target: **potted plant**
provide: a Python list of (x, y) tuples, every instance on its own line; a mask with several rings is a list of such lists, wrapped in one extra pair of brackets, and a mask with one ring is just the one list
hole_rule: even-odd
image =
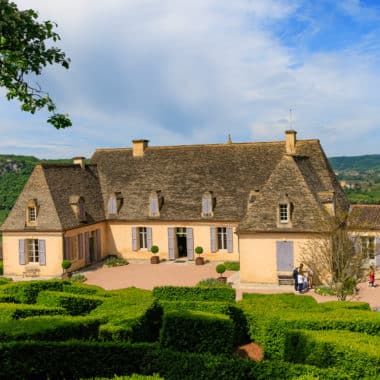
[(62, 261), (61, 265), (63, 270), (63, 274), (62, 276), (63, 278), (67, 277), (70, 278), (71, 276), (71, 272), (67, 272), (67, 271), (71, 266), (71, 261), (66, 259)]
[(195, 249), (195, 252), (198, 256), (195, 261), (195, 264), (198, 265), (204, 265), (204, 258), (200, 256), (203, 252), (203, 248), (201, 246), (197, 246)]
[(221, 276), (216, 280), (221, 284), (226, 284), (227, 278), (221, 275), (223, 275), (223, 274), (226, 270), (226, 266), (223, 264), (218, 264), (216, 267), (216, 272)]
[(159, 251), (159, 247), (157, 245), (153, 245), (150, 251), (152, 252), (153, 256), (151, 256), (151, 264), (156, 264), (160, 263), (160, 259), (158, 255), (156, 255)]

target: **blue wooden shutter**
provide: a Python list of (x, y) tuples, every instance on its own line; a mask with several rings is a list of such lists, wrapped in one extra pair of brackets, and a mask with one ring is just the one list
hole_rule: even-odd
[(90, 255), (89, 236), (89, 232), (85, 232), (85, 262), (86, 264), (90, 264), (91, 260)]
[(133, 251), (137, 251), (138, 250), (137, 233), (137, 229), (136, 227), (132, 227), (132, 249)]
[(70, 237), (65, 237), (64, 240), (64, 260), (70, 260)]
[(158, 200), (157, 196), (151, 196), (150, 199), (150, 206), (151, 214), (153, 215), (157, 215), (159, 213)]
[(232, 253), (233, 251), (233, 228), (231, 227), (227, 227), (226, 231), (227, 233), (227, 249), (228, 253)]
[(97, 261), (100, 261), (101, 259), (101, 252), (102, 254), (101, 245), (101, 229), (97, 229), (95, 232), (96, 242), (96, 255)]
[(117, 214), (116, 199), (113, 197), (111, 197), (108, 202), (108, 213), (111, 214)]
[(202, 211), (203, 215), (210, 216), (212, 212), (211, 202), (211, 198), (206, 196), (204, 196), (202, 200)]
[(291, 271), (293, 270), (294, 262), (294, 256), (293, 252), (294, 248), (293, 243), (292, 241), (277, 241), (276, 244), (277, 267), (277, 271)]
[(24, 239), (20, 239), (19, 242), (19, 263), (20, 265), (24, 265), (26, 264), (25, 251), (25, 241)]
[(193, 232), (193, 228), (186, 228), (186, 238), (187, 252), (187, 256), (189, 260), (194, 260), (194, 245)]
[(217, 244), (217, 228), (215, 227), (210, 227), (210, 232), (211, 252), (217, 252), (218, 249)]
[(170, 227), (172, 228), (168, 228), (168, 246), (169, 260), (174, 260), (175, 258), (174, 241), (174, 228)]
[(79, 233), (81, 234), (78, 234), (78, 259), (83, 259), (84, 255), (84, 249), (83, 233)]
[(46, 247), (45, 240), (38, 240), (39, 259), (39, 263), (41, 266), (45, 266), (46, 264)]
[(151, 227), (147, 227), (146, 229), (147, 235), (147, 249), (150, 250), (152, 246), (152, 229)]
[(380, 237), (376, 237), (375, 240), (375, 248), (376, 262), (376, 266), (377, 268), (380, 267)]

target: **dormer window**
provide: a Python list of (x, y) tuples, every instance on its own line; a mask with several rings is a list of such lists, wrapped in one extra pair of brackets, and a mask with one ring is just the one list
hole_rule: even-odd
[(213, 197), (212, 192), (205, 192), (202, 196), (202, 217), (209, 217), (213, 216)]
[(122, 196), (120, 192), (114, 192), (116, 193), (112, 193), (108, 201), (108, 214), (111, 215), (117, 215), (122, 205), (122, 200), (123, 200)]
[(279, 207), (279, 219), (280, 223), (288, 223), (289, 221), (289, 204), (280, 204)]
[(292, 227), (292, 219), (293, 205), (290, 200), (288, 196), (288, 194), (283, 194), (280, 198), (278, 202), (277, 215), (277, 227), (282, 228), (282, 227), (286, 227), (287, 228)]
[(86, 222), (86, 217), (85, 202), (83, 197), (76, 195), (72, 195), (69, 200), (71, 208), (79, 222)]
[(36, 225), (37, 219), (37, 201), (34, 199), (30, 199), (27, 204), (26, 215), (26, 225), (31, 226), (32, 226)]
[(155, 191), (150, 194), (149, 201), (149, 216), (154, 217), (159, 217), (160, 215), (160, 210), (162, 206), (163, 202), (163, 198), (161, 194), (161, 191)]

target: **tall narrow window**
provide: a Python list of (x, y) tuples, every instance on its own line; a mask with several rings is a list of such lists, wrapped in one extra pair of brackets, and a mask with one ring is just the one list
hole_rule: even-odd
[(202, 196), (202, 217), (209, 217), (213, 216), (213, 197), (212, 192), (205, 192)]
[(227, 250), (227, 228), (225, 227), (218, 227), (217, 231), (218, 245), (218, 250)]
[(32, 263), (38, 263), (39, 261), (39, 248), (38, 239), (27, 239), (27, 262)]
[(36, 208), (34, 207), (28, 207), (28, 220), (31, 224), (32, 223), (36, 222)]
[(116, 198), (117, 197), (113, 196), (109, 198), (108, 205), (108, 214), (117, 214), (117, 205)]
[(280, 204), (279, 207), (279, 217), (280, 223), (287, 223), (289, 220), (289, 204)]
[(159, 217), (160, 215), (160, 210), (162, 206), (163, 202), (163, 198), (161, 192), (162, 191), (155, 191), (150, 194), (149, 199), (149, 216), (154, 217)]
[(37, 221), (37, 201), (36, 199), (32, 199), (27, 202), (26, 215), (26, 225), (29, 226), (35, 226)]
[(147, 241), (147, 228), (145, 227), (141, 227), (138, 229), (139, 233), (139, 239), (140, 249), (147, 249), (148, 246)]
[(83, 199), (82, 197), (79, 201), (79, 218), (81, 221), (85, 220), (85, 204)]

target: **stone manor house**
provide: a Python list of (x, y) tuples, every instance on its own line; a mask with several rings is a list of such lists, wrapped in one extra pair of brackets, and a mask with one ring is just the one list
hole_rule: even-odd
[[(276, 283), (279, 274), (289, 274), (299, 262), (302, 246), (307, 240), (317, 237), (316, 225), (324, 215), (332, 215), (338, 210), (348, 210), (350, 205), (333, 172), (318, 140), (296, 140), (296, 131), (290, 130), (285, 132), (285, 141), (199, 145), (150, 147), (147, 140), (134, 140), (131, 148), (96, 150), (88, 165), (82, 157), (75, 158), (72, 164), (43, 164), (37, 165), (3, 226), (4, 275), (22, 275), (27, 267), (35, 268), (41, 276), (56, 276), (62, 273), (61, 265), (63, 258), (72, 261), (72, 271), (99, 261), (111, 254), (130, 259), (149, 259), (151, 245), (159, 246), (159, 256), (168, 260), (194, 260), (194, 247), (201, 246), (204, 251), (203, 258), (212, 261), (240, 261), (240, 278), (242, 282)], [(376, 232), (364, 232), (363, 243), (368, 249), (375, 251), (380, 242)], [(380, 218), (379, 207), (370, 209), (380, 231)], [(361, 215), (368, 215), (368, 209), (362, 208)]]

